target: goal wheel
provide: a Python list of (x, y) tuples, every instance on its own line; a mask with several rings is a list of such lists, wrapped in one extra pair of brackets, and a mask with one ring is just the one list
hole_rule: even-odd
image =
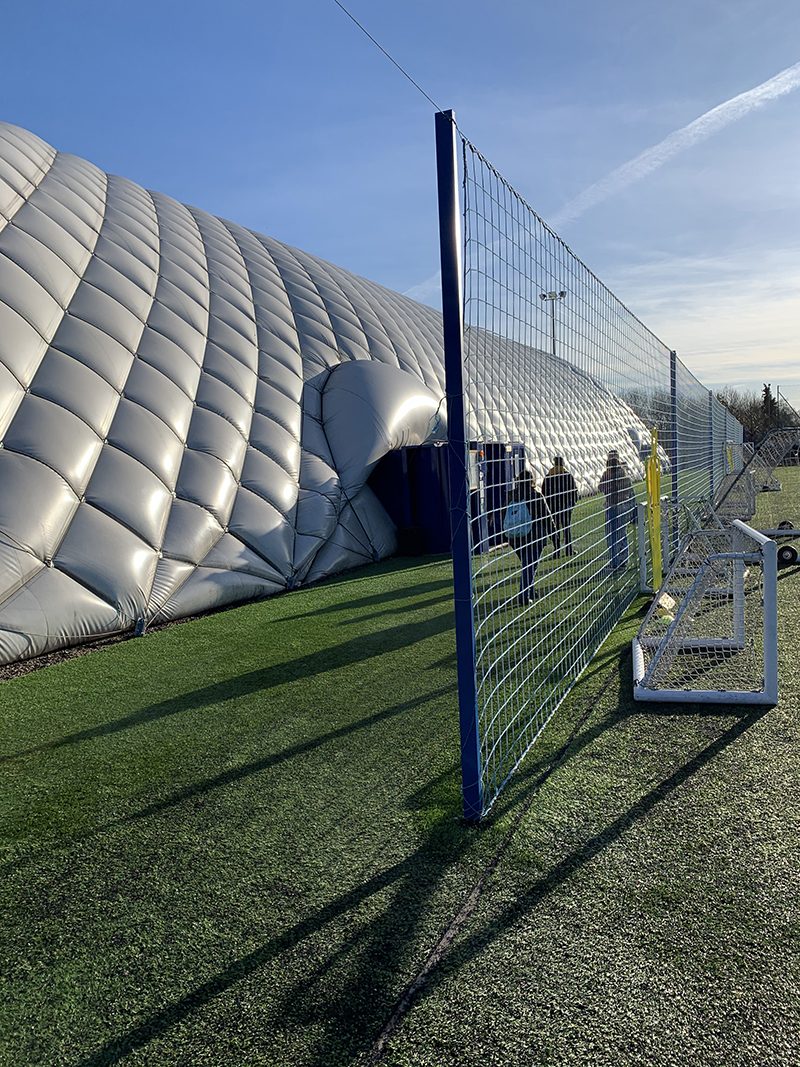
[(778, 564), (781, 566), (790, 566), (796, 564), (798, 560), (798, 550), (792, 546), (788, 545), (784, 545), (779, 548), (777, 554)]
[(793, 529), (794, 525), (792, 521), (788, 520), (782, 520), (778, 525), (778, 529), (784, 530), (789, 529)]

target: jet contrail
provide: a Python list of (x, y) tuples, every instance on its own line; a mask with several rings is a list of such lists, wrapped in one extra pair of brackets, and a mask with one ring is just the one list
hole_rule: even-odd
[(556, 228), (572, 221), (592, 207), (651, 173), (679, 153), (710, 136), (772, 100), (787, 94), (800, 87), (800, 63), (796, 63), (763, 83), (728, 100), (710, 110), (629, 161), (616, 168), (603, 178), (589, 186), (567, 203), (548, 222)]

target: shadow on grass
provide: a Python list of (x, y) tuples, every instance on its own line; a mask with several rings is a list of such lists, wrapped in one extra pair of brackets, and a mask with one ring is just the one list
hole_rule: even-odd
[(428, 610), (442, 603), (448, 603), (452, 604), (453, 600), (452, 590), (444, 595), (425, 600), (415, 600), (411, 603), (399, 606), (390, 607), (383, 611), (377, 611), (365, 614), (361, 614), (349, 619), (343, 619), (341, 624), (346, 626), (355, 625), (389, 616), (395, 617), (401, 614)]
[[(445, 851), (450, 862), (452, 850), (447, 843), (454, 833), (453, 819), (439, 821), (421, 849), (356, 886), (303, 920), (239, 959), (180, 999), (148, 1017), (125, 1034), (111, 1040), (94, 1053), (79, 1061), (78, 1067), (105, 1067), (116, 1063), (172, 1028), (241, 981), (252, 975), (281, 954), (288, 952), (361, 905), (370, 898), (392, 886), (413, 886), (422, 897), (421, 905), (438, 880), (442, 868), (441, 851)], [(377, 929), (371, 927), (374, 937), (368, 938), (367, 932), (354, 934), (340, 952), (350, 951), (365, 938), (373, 943), (367, 947), (371, 955), (376, 954), (379, 941), (385, 969), (387, 945), (385, 939), (376, 937)], [(294, 1019), (302, 1012), (288, 998), (283, 1007)], [(385, 912), (378, 921), (381, 929), (393, 925)], [(299, 985), (306, 985), (319, 978), (319, 970), (313, 976)], [(335, 1026), (339, 1021), (328, 1015), (325, 1023)], [(335, 957), (324, 964), (323, 969), (335, 966)], [(374, 1028), (374, 1019), (370, 1019), (370, 1026)], [(315, 1000), (313, 990), (309, 999)]]
[[(332, 742), (371, 728), (440, 698), (454, 695), (454, 687), (449, 685), (429, 692), (308, 740), (285, 748), (259, 759), (235, 767), (193, 783), (160, 800), (154, 802), (137, 811), (94, 827), (82, 834), (74, 834), (63, 842), (63, 847), (73, 847), (77, 842), (84, 843), (112, 830), (146, 818), (157, 816), (184, 803), (244, 780), (294, 758), (308, 754)], [(0, 865), (0, 874), (8, 876), (36, 861), (43, 852), (51, 852), (56, 845), (49, 843), (45, 848)]]
[[(480, 830), (464, 827), (454, 818), (458, 792), (457, 767), (436, 778), (410, 800), (408, 807), (430, 817), (421, 845), (405, 859), (380, 871), (216, 974), (184, 996), (146, 1018), (81, 1061), (80, 1067), (114, 1064), (165, 1033), (275, 959), (351, 913), (348, 935), (337, 949), (283, 993), (271, 1012), (277, 1020), (319, 1035), (310, 1050), (310, 1063), (324, 1067), (368, 1050), (387, 1018), (387, 1005), (397, 1001), (412, 966), (411, 955), (417, 951), (423, 924), (436, 906), (436, 895), (445, 891), (445, 876), (467, 857)], [(693, 757), (633, 803), (628, 810), (559, 861), (520, 898), (505, 909), (484, 929), (465, 937), (430, 972), (418, 995), (423, 995), (492, 944), (495, 939), (525, 917), (547, 897), (730, 745), (766, 712), (762, 708), (741, 717)], [(584, 677), (585, 681), (603, 672), (617, 658), (623, 694), (616, 708), (600, 722), (584, 729), (608, 680), (586, 700), (586, 707), (559, 751), (542, 760), (525, 766), (517, 788), (499, 799), (493, 822), (515, 812), (522, 819), (537, 789), (553, 773), (599, 737), (636, 714), (719, 715), (718, 709), (635, 706), (630, 696), (630, 655), (615, 649), (603, 654)], [(357, 911), (379, 892), (392, 891), (378, 912), (361, 920)], [(141, 818), (164, 809), (161, 804), (138, 813)], [(186, 796), (178, 794), (168, 803), (180, 803)], [(231, 774), (252, 773), (246, 765)], [(344, 977), (332, 973), (343, 968), (348, 972)]]
[(511, 905), (502, 910), (484, 931), (476, 932), (462, 942), (453, 956), (444, 962), (426, 985), (426, 994), (491, 945), (493, 941), (531, 913), (542, 901), (584, 866), (613, 844), (635, 823), (649, 814), (656, 806), (721, 753), (767, 713), (766, 709), (758, 708), (743, 716), (685, 764), (634, 803), (628, 810), (564, 858)]
[(455, 668), (457, 664), (457, 655), (456, 650), (442, 657), (425, 665), (425, 670), (431, 670), (449, 667)]
[(371, 657), (402, 649), (416, 642), (451, 630), (454, 624), (452, 612), (448, 611), (427, 619), (364, 634), (337, 645), (321, 649), (311, 654), (275, 664), (191, 691), (139, 710), (114, 721), (83, 729), (54, 740), (0, 757), (1, 763), (114, 734), (158, 721), (177, 714), (217, 706), (233, 699), (350, 666)]
[(390, 590), (342, 602), (302, 613), (281, 616), (279, 621), (284, 622), (307, 618), (314, 618), (323, 615), (338, 614), (382, 604), (392, 601), (404, 600), (418, 596), (423, 593), (438, 591), (448, 589), (452, 596), (452, 579), (448, 578)]
[(332, 742), (371, 728), (406, 712), (413, 710), (442, 697), (455, 695), (453, 686), (446, 686), (385, 709), (372, 715), (309, 740), (286, 748), (257, 760), (232, 768), (222, 773), (194, 783), (159, 801), (153, 803), (136, 812), (105, 824), (92, 832), (97, 833), (159, 814), (185, 802), (207, 794), (215, 790), (235, 783), (299, 756), (305, 755)]
[[(419, 848), (402, 861), (385, 869), (234, 963), (187, 994), (80, 1061), (79, 1067), (99, 1067), (116, 1063), (162, 1035), (276, 958), (361, 906), (373, 896), (394, 886), (392, 900), (380, 913), (350, 935), (341, 948), (281, 998), (279, 1017), (301, 1026), (315, 1020), (330, 1028), (335, 1019), (331, 1040), (341, 1046), (335, 1037), (343, 1021), (346, 1047), (356, 1051), (365, 1044), (381, 1024), (388, 1000), (403, 967), (403, 947), (412, 945), (419, 924), (446, 871), (458, 863), (471, 846), (479, 829), (462, 825), (454, 815), (458, 801), (458, 769), (455, 765), (413, 796), (407, 807), (423, 815), (432, 808), (437, 812)], [(325, 975), (353, 953), (358, 953), (357, 975), (332, 998), (320, 998), (316, 987)], [(144, 810), (129, 818), (141, 818), (159, 813), (171, 804), (179, 804), (194, 789), (177, 793), (167, 801)], [(553, 759), (542, 761), (535, 776), (533, 768), (526, 768), (531, 790), (541, 783), (553, 768)], [(324, 1040), (315, 1060), (326, 1067), (335, 1062), (333, 1050)], [(522, 790), (502, 808), (505, 814), (524, 802), (526, 791)], [(216, 779), (218, 785), (231, 776), (240, 777), (253, 765), (246, 765)], [(364, 721), (363, 726), (388, 716), (389, 710)]]
[[(343, 1054), (355, 1054), (369, 1039), (383, 1020), (386, 1004), (404, 964), (403, 947), (413, 945), (415, 931), (446, 871), (450, 870), (468, 851), (479, 829), (462, 825), (453, 815), (458, 795), (458, 767), (452, 766), (412, 798), (409, 808), (425, 812), (431, 803), (441, 812), (428, 829), (420, 847), (406, 858), (371, 877), (240, 959), (187, 994), (78, 1062), (77, 1067), (109, 1067), (159, 1037), (277, 957), (299, 946), (379, 893), (393, 887), (395, 892), (385, 908), (359, 929), (355, 918), (351, 924), (354, 929), (341, 948), (283, 995), (276, 1009), (279, 1019), (301, 1026), (323, 1022), (327, 1032), (312, 1062), (329, 1067)], [(359, 953), (357, 977), (328, 998), (320, 997), (317, 987), (325, 975), (355, 951)], [(519, 796), (508, 805), (508, 810), (522, 801)]]

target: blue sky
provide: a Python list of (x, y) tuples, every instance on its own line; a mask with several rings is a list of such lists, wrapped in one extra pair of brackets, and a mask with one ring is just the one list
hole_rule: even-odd
[[(87, 157), (106, 169), (289, 242), (401, 291), (418, 290), (437, 270), (432, 109), (329, 0), (150, 2), (33, 0), (4, 9), (4, 57), (0, 75), (2, 118), (34, 131), (57, 147)], [(349, 7), (443, 107), (453, 107), (466, 134), (547, 220), (611, 171), (709, 110), (800, 61), (800, 4), (795, 0), (560, 0), (560, 4), (518, 0), (348, 0)], [(567, 242), (709, 385), (777, 383), (800, 408), (800, 90), (768, 102), (559, 228)]]

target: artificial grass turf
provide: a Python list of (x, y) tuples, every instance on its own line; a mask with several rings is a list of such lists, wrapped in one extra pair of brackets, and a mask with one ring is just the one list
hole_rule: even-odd
[[(799, 910), (796, 891), (800, 857), (800, 776), (796, 754), (800, 728), (800, 674), (796, 665), (800, 631), (800, 569), (779, 571), (781, 698), (777, 709), (634, 704), (630, 689), (630, 663), (619, 640), (635, 630), (630, 617), (606, 645), (606, 653), (617, 647), (620, 670), (607, 672), (608, 684), (571, 746), (568, 758), (543, 784), (469, 930), (434, 974), (391, 1044), (384, 1062), (397, 1066), (457, 1064), (634, 1064), (795, 1065), (800, 1027)], [(800, 469), (780, 471), (785, 493), (761, 495), (757, 523), (768, 528), (789, 517), (800, 525)]]
[[(387, 1047), (386, 1064), (782, 1062), (795, 986), (789, 973), (798, 790), (791, 755), (797, 736), (797, 676), (792, 674), (798, 579), (783, 571), (782, 704), (777, 710), (753, 716), (632, 705), (627, 645), (638, 619), (629, 615), (540, 739), (484, 830), (460, 826), (449, 564), (395, 561), (320, 586), (153, 634), (2, 685), (4, 748), (4, 897), (3, 1062), (70, 1064), (351, 1064), (375, 1039), (396, 1000), (497, 849), (512, 819), (542, 783), (472, 921)], [(568, 757), (552, 770), (553, 757), (568, 740)]]
[(5, 732), (4, 893), (6, 901), (3, 1041), (7, 1063), (142, 1063), (345, 1063), (368, 1039), (475, 870), (461, 856), (475, 837), (459, 826), (450, 567), (445, 561), (413, 569), (405, 560), (371, 568), (368, 576), (356, 576), (174, 628), (8, 682), (3, 687)]

